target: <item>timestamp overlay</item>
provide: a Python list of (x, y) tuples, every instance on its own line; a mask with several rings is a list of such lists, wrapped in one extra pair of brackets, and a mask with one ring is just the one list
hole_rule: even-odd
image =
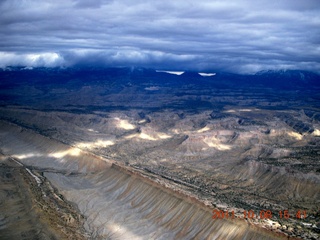
[(217, 209), (213, 209), (212, 212), (212, 219), (264, 219), (270, 219), (273, 217), (275, 217), (279, 219), (288, 219), (292, 218), (299, 219), (306, 219), (307, 217), (307, 211), (305, 210), (298, 210), (294, 212), (294, 214), (293, 215), (291, 210), (289, 214), (289, 210), (276, 211), (266, 210), (255, 211), (253, 210), (244, 210), (242, 216), (238, 214), (235, 214), (235, 211), (221, 210)]

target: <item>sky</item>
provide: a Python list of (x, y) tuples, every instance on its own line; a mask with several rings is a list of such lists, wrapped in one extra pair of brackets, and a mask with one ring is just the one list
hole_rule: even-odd
[(94, 66), (131, 66), (144, 67), (162, 70), (190, 70), (206, 72), (225, 71), (240, 73), (254, 73), (261, 70), (296, 69), (307, 70), (320, 73), (320, 0), (199, 0), (195, 1), (183, 0), (0, 0), (0, 67), (12, 66), (45, 67)]

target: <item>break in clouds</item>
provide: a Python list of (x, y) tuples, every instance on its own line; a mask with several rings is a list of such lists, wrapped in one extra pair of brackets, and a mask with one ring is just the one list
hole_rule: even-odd
[(50, 67), (61, 66), (65, 67), (77, 65), (104, 66), (138, 66), (169, 70), (228, 71), (244, 73), (251, 73), (264, 69), (299, 69), (319, 72), (320, 66), (320, 0), (281, 0), (277, 1), (263, 0), (258, 1), (250, 0), (200, 0), (196, 1), (180, 0), (171, 1), (167, 0), (158, 1), (144, 0), (98, 0), (94, 1), (80, 0), (0, 0), (0, 67), (13, 66), (43, 66)]

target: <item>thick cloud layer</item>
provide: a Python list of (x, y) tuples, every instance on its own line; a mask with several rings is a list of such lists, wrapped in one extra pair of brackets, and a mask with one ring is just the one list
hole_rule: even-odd
[(213, 71), (219, 70), (250, 73), (265, 69), (302, 69), (320, 72), (320, 0), (280, 0), (276, 1), (264, 0), (200, 0), (196, 1), (186, 0), (134, 0), (43, 0), (0, 0), (0, 68), (11, 65), (38, 66), (70, 66), (74, 65), (139, 66), (170, 70), (190, 70)]

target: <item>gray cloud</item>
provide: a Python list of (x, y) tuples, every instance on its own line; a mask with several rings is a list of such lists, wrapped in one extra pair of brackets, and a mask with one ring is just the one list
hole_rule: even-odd
[(220, 0), (176, 1), (122, 0), (117, 1), (109, 0), (86, 1), (82, 0), (48, 0), (44, 1), (30, 0), (7, 0), (0, 3), (0, 67), (11, 65), (44, 66), (98, 65), (115, 66), (134, 65), (174, 70), (187, 69), (206, 71), (223, 70), (249, 73), (265, 69), (303, 69), (320, 72), (320, 2), (316, 0), (294, 0), (270, 1), (236, 0), (226, 1)]

